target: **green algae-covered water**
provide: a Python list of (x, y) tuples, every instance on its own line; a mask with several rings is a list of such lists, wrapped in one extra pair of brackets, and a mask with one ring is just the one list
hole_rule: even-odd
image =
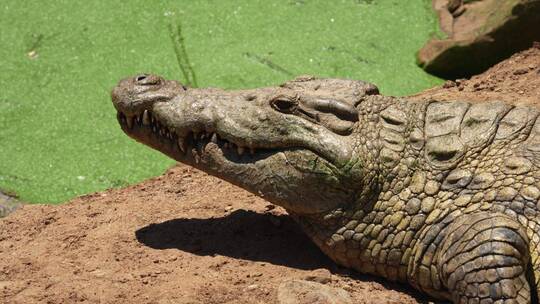
[(64, 0), (38, 1), (2, 0), (0, 7), (0, 189), (17, 193), (23, 201), (55, 203), (64, 201), (77, 195), (129, 184), (160, 174), (175, 162), (123, 135), (117, 124), (109, 93), (119, 79), (141, 72), (152, 72), (201, 87), (243, 88), (275, 85), (300, 74), (360, 79), (376, 83), (384, 94), (405, 95), (439, 84), (440, 80), (426, 74), (415, 65), (415, 52), (438, 30), (429, 0), (297, 0), (190, 0), (162, 1), (136, 0), (80, 1)]

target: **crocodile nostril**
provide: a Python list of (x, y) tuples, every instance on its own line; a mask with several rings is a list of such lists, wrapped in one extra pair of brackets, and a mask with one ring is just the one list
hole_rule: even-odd
[(145, 74), (140, 75), (136, 76), (135, 80), (138, 82), (141, 82), (147, 78), (147, 75)]
[(158, 76), (150, 74), (140, 74), (134, 78), (136, 84), (141, 85), (159, 85), (161, 82), (161, 78)]

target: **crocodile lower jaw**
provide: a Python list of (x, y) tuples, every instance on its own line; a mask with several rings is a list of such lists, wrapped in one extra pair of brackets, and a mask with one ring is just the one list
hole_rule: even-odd
[(117, 118), (124, 132), (134, 139), (159, 150), (179, 161), (188, 162), (192, 159), (197, 165), (200, 161), (202, 156), (206, 151), (206, 146), (217, 146), (222, 152), (223, 157), (231, 162), (238, 163), (251, 163), (266, 158), (279, 152), (292, 149), (282, 149), (250, 148), (239, 145), (225, 139), (216, 132), (197, 132), (192, 130), (181, 136), (161, 123), (157, 117), (149, 110), (145, 110), (142, 114), (129, 117), (121, 112), (117, 112)]

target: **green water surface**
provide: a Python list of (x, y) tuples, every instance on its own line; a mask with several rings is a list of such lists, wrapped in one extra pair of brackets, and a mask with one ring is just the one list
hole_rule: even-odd
[(405, 95), (439, 84), (440, 80), (426, 74), (415, 65), (415, 52), (438, 30), (429, 0), (303, 0), (208, 0), (146, 1), (1, 0), (0, 8), (0, 189), (17, 193), (23, 201), (57, 203), (81, 194), (131, 184), (159, 174), (172, 165), (174, 161), (126, 137), (118, 127), (110, 98), (110, 90), (121, 78), (141, 72), (153, 72), (202, 87), (246, 88), (278, 84), (300, 74), (361, 79), (376, 83), (384, 94)]

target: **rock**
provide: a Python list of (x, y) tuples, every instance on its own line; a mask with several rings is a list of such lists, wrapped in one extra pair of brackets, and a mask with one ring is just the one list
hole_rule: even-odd
[(326, 284), (332, 281), (332, 275), (329, 270), (323, 268), (314, 270), (307, 275), (306, 275), (304, 279), (308, 281), (317, 282), (317, 283)]
[(319, 283), (302, 280), (290, 280), (281, 283), (278, 289), (278, 302), (281, 304), (351, 304), (353, 303), (348, 293), (344, 289), (330, 287)]
[(441, 30), (446, 34), (448, 38), (431, 40), (417, 53), (418, 64), (428, 72), (437, 76), (449, 79), (469, 76), (483, 72), (491, 66), (515, 53), (530, 48), (534, 41), (540, 41), (540, 1), (532, 0), (509, 0), (505, 1), (493, 0), (459, 1), (451, 0), (433, 0), (433, 9), (438, 13)]
[(0, 218), (4, 217), (18, 209), (23, 206), (23, 203), (10, 196), (0, 192)]

